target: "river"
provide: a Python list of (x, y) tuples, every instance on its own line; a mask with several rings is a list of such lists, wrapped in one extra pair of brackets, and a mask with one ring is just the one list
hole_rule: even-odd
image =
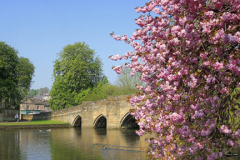
[[(135, 130), (131, 129), (114, 129), (96, 128), (98, 129), (90, 128), (55, 128), (50, 131), (46, 129), (40, 130), (34, 129), (12, 130), (0, 130), (0, 160), (106, 160), (142, 160), (146, 159), (144, 155), (148, 145), (145, 141), (146, 136), (144, 137), (140, 137), (136, 135)], [(240, 156), (240, 148), (234, 149), (234, 153), (238, 153)], [(230, 158), (226, 158), (229, 160), (236, 160), (240, 158), (235, 157)], [(107, 149), (101, 149), (104, 145)]]
[[(34, 129), (12, 130), (0, 130), (0, 159), (3, 160), (81, 160), (79, 159), (86, 160), (103, 160), (101, 159), (118, 160), (145, 159), (145, 151), (147, 148), (147, 144), (144, 137), (140, 137), (136, 135), (135, 130), (129, 129), (119, 130), (121, 129), (111, 129), (107, 130), (102, 128), (97, 129), (91, 128), (58, 128), (54, 129), (51, 129), (51, 131), (47, 131), (47, 129), (40, 130)], [(107, 149), (101, 149), (104, 145)]]

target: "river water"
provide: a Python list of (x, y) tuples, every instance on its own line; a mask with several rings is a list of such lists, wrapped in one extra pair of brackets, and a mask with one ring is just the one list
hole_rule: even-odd
[[(81, 128), (57, 128), (55, 129), (51, 129), (51, 131), (47, 131), (47, 129), (40, 130), (34, 129), (12, 130), (0, 130), (0, 160), (106, 160), (142, 160), (146, 159), (145, 154), (148, 145), (145, 141), (146, 136), (144, 137), (140, 137), (136, 135), (135, 130), (131, 129), (126, 129), (122, 130), (118, 129), (110, 129), (106, 130), (105, 128)], [(238, 153), (240, 156), (240, 148), (234, 149), (234, 153)], [(240, 159), (239, 157), (234, 157), (226, 159), (230, 160), (235, 160)], [(101, 149), (104, 145), (107, 149)]]
[[(87, 160), (89, 159), (94, 160), (103, 160), (101, 159), (118, 160), (145, 159), (145, 151), (147, 148), (147, 144), (144, 137), (140, 137), (136, 135), (135, 130), (131, 129), (126, 129), (122, 130), (118, 129), (112, 129), (96, 128), (98, 129), (90, 128), (58, 128), (54, 129), (51, 129), (51, 131), (47, 131), (47, 129), (39, 130), (34, 129), (12, 130), (0, 130), (0, 160), (76, 160), (80, 159)], [(104, 145), (107, 149), (101, 149)]]

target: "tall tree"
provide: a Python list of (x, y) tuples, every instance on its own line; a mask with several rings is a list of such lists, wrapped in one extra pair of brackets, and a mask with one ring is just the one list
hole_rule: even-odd
[(99, 57), (94, 57), (96, 52), (88, 47), (85, 43), (77, 42), (72, 45), (68, 45), (64, 47), (62, 51), (58, 55), (58, 59), (56, 59), (54, 63), (53, 76), (54, 82), (50, 94), (52, 98), (50, 101), (50, 105), (53, 110), (58, 109), (70, 107), (76, 105), (74, 98), (75, 95), (79, 93), (83, 90), (94, 87), (98, 82), (103, 81), (105, 77), (102, 72), (102, 63)]
[(18, 108), (21, 101), (27, 94), (32, 82), (32, 78), (34, 71), (34, 67), (32, 63), (26, 58), (21, 57), (19, 58), (17, 54), (19, 53), (12, 47), (8, 45), (4, 42), (0, 42), (0, 101), (5, 103), (5, 108), (14, 108), (12, 107)]
[(32, 80), (32, 78), (34, 74), (34, 69), (35, 69), (34, 65), (30, 62), (28, 58), (20, 57), (19, 59), (19, 63), (17, 67), (18, 86), (18, 89), (20, 93), (22, 99), (27, 96), (27, 94), (31, 86)]
[[(128, 39), (126, 35), (122, 37), (112, 34), (110, 35), (117, 40), (122, 40), (130, 44), (134, 47), (134, 52), (129, 52), (125, 54), (124, 59), (131, 58), (131, 63), (125, 66), (131, 68), (133, 72), (140, 72), (142, 81), (147, 83), (146, 87), (142, 86), (138, 86), (140, 93), (129, 100), (132, 106), (137, 106), (135, 111), (130, 112), (138, 122), (140, 129), (137, 133), (141, 135), (147, 132), (156, 132), (156, 137), (147, 140), (150, 144), (150, 149), (147, 153), (150, 158), (157, 159), (217, 159), (225, 155), (233, 147), (238, 145), (237, 141), (240, 137), (240, 127), (239, 123), (240, 105), (238, 101), (240, 94), (240, 10), (240, 0), (152, 0), (144, 6), (135, 8), (137, 12), (148, 13), (139, 17), (135, 22), (141, 27), (133, 33), (132, 37)], [(112, 67), (117, 73), (121, 73), (124, 66)], [(118, 55), (109, 57), (113, 60), (122, 59), (122, 55)]]

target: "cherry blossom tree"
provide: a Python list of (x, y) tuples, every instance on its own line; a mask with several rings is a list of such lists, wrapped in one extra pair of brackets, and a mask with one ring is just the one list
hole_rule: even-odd
[(233, 147), (237, 146), (237, 141), (240, 136), (239, 124), (237, 120), (240, 114), (238, 101), (240, 94), (240, 10), (240, 0), (152, 0), (143, 7), (136, 7), (136, 12), (144, 13), (135, 22), (139, 27), (129, 39), (126, 35), (122, 36), (111, 34), (113, 38), (119, 41), (124, 41), (133, 47), (134, 51), (127, 52), (124, 56), (120, 55), (110, 56), (111, 60), (131, 59), (130, 63), (123, 66), (112, 67), (119, 75), (125, 66), (132, 69), (131, 75), (137, 72), (141, 73), (141, 80), (147, 84), (146, 87), (138, 85), (139, 93), (134, 97), (129, 99), (130, 104), (137, 108), (130, 112), (138, 122), (140, 129), (136, 132), (140, 136), (148, 132), (156, 132), (157, 136), (146, 140), (150, 145), (150, 149), (146, 152), (150, 158), (163, 159), (209, 159), (207, 160), (217, 159), (225, 155), (227, 151)]

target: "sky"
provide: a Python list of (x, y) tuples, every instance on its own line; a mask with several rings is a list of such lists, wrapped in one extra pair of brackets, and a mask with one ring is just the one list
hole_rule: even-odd
[(35, 67), (35, 71), (32, 84), (31, 89), (37, 89), (45, 87), (51, 88), (53, 83), (52, 77), (54, 61), (58, 58), (57, 54), (62, 50), (64, 46), (78, 42), (84, 42), (90, 46), (88, 47), (96, 51), (96, 55), (101, 58), (103, 65), (103, 73), (107, 76), (110, 83), (114, 84), (117, 78), (117, 74), (112, 69), (113, 66), (124, 65), (127, 61), (123, 60), (119, 61), (113, 61), (108, 58), (111, 55), (119, 54), (123, 55), (130, 50), (133, 50), (132, 46), (122, 41), (115, 41), (110, 35), (113, 31), (115, 34), (123, 36), (125, 33), (129, 38), (135, 30), (140, 27), (135, 24), (135, 20), (141, 15), (135, 12), (135, 7), (144, 5), (149, 0), (74, 0), (10, 0), (0, 0), (0, 8), (1, 12), (0, 25), (0, 41), (3, 41), (19, 52), (18, 56), (28, 58)]

